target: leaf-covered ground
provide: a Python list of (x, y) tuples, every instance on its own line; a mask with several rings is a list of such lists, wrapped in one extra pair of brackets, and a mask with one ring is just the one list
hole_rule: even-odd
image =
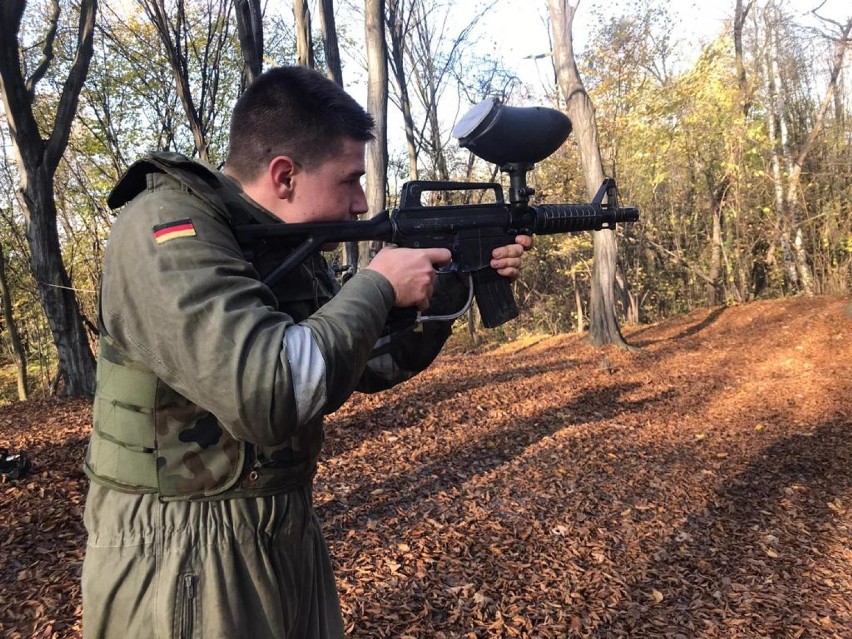
[[(720, 637), (852, 637), (852, 307), (848, 299), (782, 299), (731, 308), (706, 309), (667, 323), (627, 331), (638, 353), (592, 348), (573, 335), (517, 342), (481, 354), (448, 353), (415, 381), (376, 396), (356, 396), (328, 421), (326, 454), (317, 482), (317, 507), (334, 557), (346, 623), (352, 637)], [(25, 480), (0, 485), (0, 634), (5, 637), (78, 637), (80, 624), (79, 577), (84, 541), (81, 517), (86, 486), (80, 467), (91, 419), (87, 404), (49, 400), (0, 409), (0, 447), (25, 448), (35, 460), (35, 473)]]

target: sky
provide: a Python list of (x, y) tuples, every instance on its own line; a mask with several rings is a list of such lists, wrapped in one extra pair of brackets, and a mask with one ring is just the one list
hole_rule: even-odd
[[(482, 10), (491, 0), (456, 0), (452, 10), (457, 16), (450, 27), (460, 30), (478, 13), (482, 13), (477, 31), (480, 36), (474, 49), (499, 56), (505, 67), (513, 71), (541, 97), (552, 88), (553, 72), (550, 59), (547, 14), (547, 0), (497, 0), (489, 11)], [(727, 28), (726, 23), (733, 16), (735, 1), (657, 0), (661, 4), (667, 4), (675, 30), (675, 35), (682, 43), (680, 54), (685, 65), (691, 64), (701, 52), (703, 45), (709, 43)], [(581, 0), (572, 28), (576, 58), (581, 59), (587, 44), (586, 34), (590, 32), (593, 22), (602, 11), (623, 12), (635, 6), (636, 2), (627, 0)], [(820, 6), (819, 14), (839, 22), (845, 22), (852, 13), (852, 5), (846, 0), (780, 0), (800, 25), (816, 26), (820, 23), (810, 12)], [(358, 64), (344, 52), (344, 77), (347, 88), (360, 103), (366, 104), (366, 80), (359, 77)], [(392, 105), (389, 110), (389, 136), (392, 149), (403, 144), (394, 142), (396, 132), (402, 132), (402, 120)], [(460, 104), (447, 96), (441, 110), (441, 118), (449, 123), (460, 117)], [(362, 27), (351, 24), (353, 36)], [(847, 78), (852, 84), (852, 74), (847, 74)], [(768, 0), (755, 0), (762, 5)], [(356, 54), (363, 57), (363, 50)]]
[[(545, 83), (551, 81), (552, 75), (550, 60), (546, 58), (535, 60), (528, 57), (548, 53), (549, 44), (546, 21), (547, 0), (498, 0), (493, 11), (483, 17), (483, 23), (498, 37), (504, 61), (507, 66), (516, 70), (521, 77), (542, 76)], [(714, 0), (701, 2), (692, 0), (662, 0), (656, 4), (668, 5), (675, 27), (675, 35), (685, 43), (681, 51), (687, 64), (695, 60), (704, 45), (726, 30), (725, 22), (733, 16), (735, 0)], [(847, 0), (781, 0), (782, 4), (790, 10), (798, 23), (814, 27), (820, 22), (809, 12), (818, 7), (822, 7), (818, 13), (839, 22), (845, 22), (852, 14), (852, 4)], [(572, 31), (576, 56), (581, 57), (587, 43), (585, 35), (589, 31), (596, 14), (601, 11), (622, 12), (637, 3), (618, 0), (580, 0)], [(761, 5), (767, 0), (756, 0)]]

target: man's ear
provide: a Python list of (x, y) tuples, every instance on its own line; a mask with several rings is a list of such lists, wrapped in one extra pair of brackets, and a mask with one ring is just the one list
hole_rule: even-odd
[(299, 170), (299, 166), (293, 159), (288, 156), (277, 156), (270, 161), (267, 170), (267, 175), (270, 181), (276, 197), (283, 200), (290, 200), (293, 190), (293, 179)]

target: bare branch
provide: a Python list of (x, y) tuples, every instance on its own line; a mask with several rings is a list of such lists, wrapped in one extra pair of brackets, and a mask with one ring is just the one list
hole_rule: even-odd
[(97, 4), (96, 0), (81, 0), (80, 7), (77, 50), (68, 77), (65, 81), (54, 121), (54, 127), (44, 152), (44, 163), (52, 173), (55, 169), (67, 144), (73, 120), (76, 114), (80, 93), (88, 73), (88, 69), (93, 53), (93, 39)]
[(49, 28), (44, 42), (42, 59), (30, 78), (27, 80), (25, 85), (28, 93), (32, 99), (34, 96), (36, 84), (43, 78), (50, 66), (54, 58), (53, 45), (57, 31), (60, 14), (60, 8), (58, 0), (54, 0), (52, 4), (52, 13), (49, 20)]

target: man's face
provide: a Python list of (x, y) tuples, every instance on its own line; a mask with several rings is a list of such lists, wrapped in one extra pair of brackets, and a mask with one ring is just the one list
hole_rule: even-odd
[(344, 137), (340, 151), (313, 168), (300, 167), (292, 176), (292, 196), (283, 217), (285, 221), (290, 223), (335, 221), (351, 221), (368, 210), (366, 198), (360, 181), (365, 172), (365, 143)]

